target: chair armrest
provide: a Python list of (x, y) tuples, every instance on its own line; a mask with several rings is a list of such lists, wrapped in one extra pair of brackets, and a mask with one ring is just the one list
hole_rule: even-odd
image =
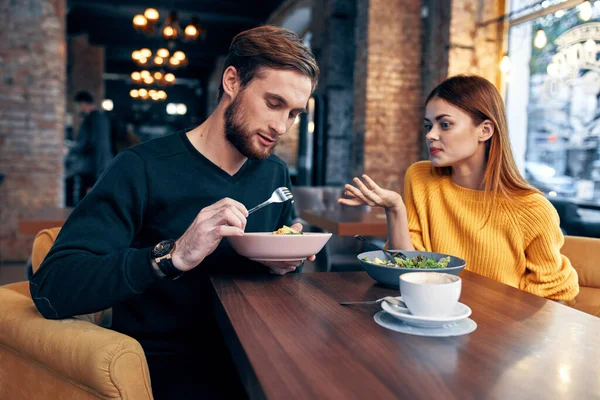
[(123, 334), (103, 328), (86, 321), (71, 318), (62, 320), (47, 320), (37, 310), (29, 294), (29, 282), (19, 283), (0, 287), (0, 346), (8, 347), (23, 358), (42, 365), (68, 379), (104, 397), (152, 399), (152, 394), (147, 363), (142, 347), (136, 340)]
[(585, 287), (600, 288), (600, 265), (597, 260), (600, 260), (600, 239), (595, 238), (571, 236), (565, 236), (565, 241), (561, 251), (563, 255), (567, 256), (576, 270), (578, 275), (579, 285)]

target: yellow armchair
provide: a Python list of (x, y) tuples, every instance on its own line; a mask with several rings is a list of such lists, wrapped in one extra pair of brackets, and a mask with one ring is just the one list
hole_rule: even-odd
[[(153, 399), (149, 372), (144, 352), (139, 342), (128, 336), (99, 326), (102, 314), (98, 313), (80, 317), (61, 320), (48, 320), (40, 315), (31, 299), (28, 281), (0, 287), (0, 377), (0, 399)], [(33, 265), (36, 270), (54, 241), (58, 230), (47, 230), (39, 233), (34, 242)]]
[(584, 312), (600, 317), (600, 239), (584, 237), (566, 236), (561, 252), (569, 258), (573, 266), (577, 271), (579, 279), (580, 291), (575, 299), (566, 304), (570, 306)]

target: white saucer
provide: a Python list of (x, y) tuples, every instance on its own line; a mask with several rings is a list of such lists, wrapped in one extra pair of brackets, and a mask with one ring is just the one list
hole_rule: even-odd
[(380, 311), (374, 315), (374, 319), (377, 324), (392, 331), (419, 336), (440, 337), (445, 337), (458, 336), (468, 334), (476, 330), (477, 325), (472, 319), (468, 318), (459, 321), (455, 323), (432, 328), (431, 327), (427, 328), (409, 325), (397, 319), (389, 313), (384, 311)]
[[(384, 310), (392, 316), (406, 324), (426, 328), (439, 328), (447, 325), (456, 323), (469, 317), (472, 312), (470, 308), (464, 304), (459, 302), (456, 306), (451, 315), (444, 317), (429, 317), (412, 315), (408, 309), (392, 305), (384, 300), (381, 304), (383, 310)], [(401, 300), (401, 296), (397, 298)]]

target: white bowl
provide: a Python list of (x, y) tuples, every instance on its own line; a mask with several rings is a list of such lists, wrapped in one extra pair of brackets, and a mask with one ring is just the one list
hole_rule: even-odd
[(255, 261), (301, 261), (312, 255), (317, 254), (325, 245), (332, 235), (331, 233), (317, 233), (307, 232), (300, 235), (276, 235), (271, 232), (260, 232), (256, 233), (246, 233), (242, 236), (232, 236), (227, 238), (236, 252), (241, 255)]

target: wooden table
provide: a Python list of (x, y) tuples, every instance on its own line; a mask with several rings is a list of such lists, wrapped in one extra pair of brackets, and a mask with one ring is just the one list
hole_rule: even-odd
[(471, 334), (457, 337), (435, 338), (406, 335), (382, 328), (372, 320), (378, 307), (368, 306), (342, 307), (339, 301), (370, 300), (393, 294), (394, 290), (378, 286), (365, 272), (292, 274), (282, 277), (212, 277), (217, 317), (242, 379), (251, 399), (457, 399), (583, 399), (600, 398), (600, 319), (557, 303), (540, 298), (464, 270), (461, 301), (470, 306), (478, 328)]
[(378, 210), (367, 211), (363, 211), (355, 209), (337, 209), (333, 211), (315, 211), (307, 210), (302, 212), (301, 218), (313, 225), (321, 229), (340, 236), (353, 236), (355, 235), (388, 237), (386, 217), (384, 213)]
[(28, 235), (36, 235), (41, 230), (56, 227), (62, 227), (62, 226), (72, 211), (72, 208), (47, 207), (35, 211), (25, 217), (19, 219), (19, 223), (18, 230), (19, 234)]

